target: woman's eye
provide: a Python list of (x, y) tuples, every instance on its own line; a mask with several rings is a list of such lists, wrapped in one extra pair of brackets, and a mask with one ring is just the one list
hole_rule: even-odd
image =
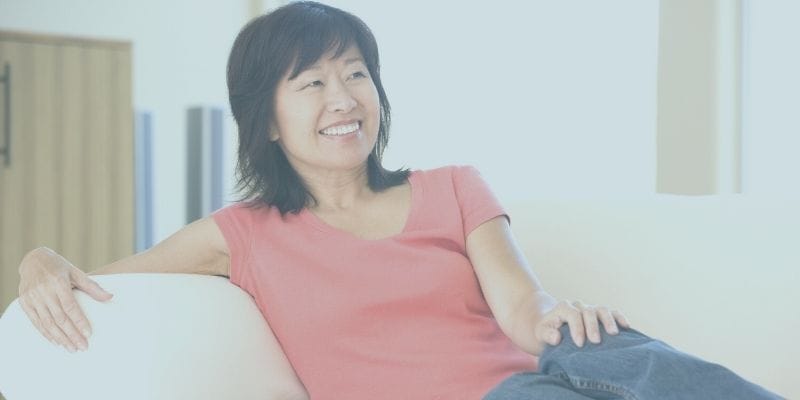
[(304, 88), (311, 87), (319, 87), (323, 86), (323, 84), (320, 80), (316, 80), (306, 85)]
[(365, 73), (361, 71), (358, 71), (350, 75), (351, 80), (352, 79), (361, 78), (365, 78), (366, 76), (366, 74)]

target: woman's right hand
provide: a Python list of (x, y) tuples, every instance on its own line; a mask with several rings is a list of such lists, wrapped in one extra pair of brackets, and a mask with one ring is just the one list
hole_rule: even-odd
[(30, 252), (23, 259), (19, 268), (20, 275), (19, 296), (18, 302), (33, 324), (46, 338), (55, 344), (60, 344), (73, 353), (78, 349), (85, 350), (89, 347), (87, 340), (91, 333), (91, 325), (77, 302), (72, 291), (73, 287), (82, 290), (98, 301), (106, 301), (111, 299), (113, 295), (103, 289), (85, 273), (58, 254), (43, 246)]

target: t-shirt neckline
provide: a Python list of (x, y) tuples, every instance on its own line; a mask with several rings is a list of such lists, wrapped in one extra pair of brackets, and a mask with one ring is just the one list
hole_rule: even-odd
[(311, 225), (318, 230), (330, 234), (334, 234), (347, 237), (356, 240), (368, 242), (374, 242), (392, 240), (409, 232), (414, 228), (414, 218), (417, 213), (418, 204), (421, 200), (422, 188), (417, 179), (417, 171), (411, 171), (407, 177), (410, 187), (411, 195), (409, 211), (403, 227), (401, 231), (382, 238), (372, 239), (363, 238), (359, 237), (354, 234), (335, 227), (327, 223), (317, 216), (307, 208), (303, 208), (299, 215), (302, 220)]

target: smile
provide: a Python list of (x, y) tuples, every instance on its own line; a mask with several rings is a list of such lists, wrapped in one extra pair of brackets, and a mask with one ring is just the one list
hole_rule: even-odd
[(321, 134), (331, 136), (343, 136), (354, 132), (358, 130), (360, 125), (359, 121), (350, 124), (331, 127), (320, 131)]

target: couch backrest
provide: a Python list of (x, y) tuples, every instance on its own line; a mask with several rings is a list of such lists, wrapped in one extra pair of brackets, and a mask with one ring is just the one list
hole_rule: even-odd
[(725, 365), (749, 378), (790, 398), (800, 398), (800, 385), (796, 379), (800, 349), (795, 343), (800, 325), (800, 203), (797, 199), (760, 198), (749, 196), (690, 196), (654, 195), (627, 198), (535, 199), (513, 203), (508, 206), (513, 232), (544, 286), (557, 297), (616, 307), (623, 311), (639, 329), (686, 351)]

